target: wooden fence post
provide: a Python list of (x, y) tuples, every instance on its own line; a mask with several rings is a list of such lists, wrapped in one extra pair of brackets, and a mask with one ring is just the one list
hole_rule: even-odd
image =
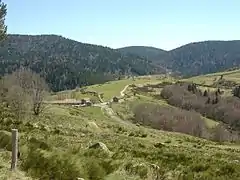
[(11, 166), (11, 170), (15, 170), (17, 166), (18, 150), (18, 130), (16, 129), (12, 129), (12, 159)]

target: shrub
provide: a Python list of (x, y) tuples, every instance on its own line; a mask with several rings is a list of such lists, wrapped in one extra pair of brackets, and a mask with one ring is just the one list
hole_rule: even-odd
[(240, 86), (236, 86), (238, 87), (235, 87), (232, 91), (233, 96), (235, 96), (239, 98), (240, 98)]
[(84, 168), (79, 164), (77, 162), (75, 157), (70, 155), (69, 154), (58, 151), (49, 152), (41, 149), (30, 149), (26, 158), (27, 159), (24, 159), (22, 163), (22, 167), (25, 171), (29, 172), (29, 174), (35, 177), (39, 177), (43, 179), (75, 179), (78, 177), (85, 177), (84, 170)]
[[(215, 120), (220, 121), (229, 125), (235, 130), (240, 130), (240, 99), (236, 97), (222, 97), (218, 95), (220, 94), (215, 92), (213, 93), (208, 93), (206, 96), (206, 90), (202, 96), (198, 89), (193, 93), (188, 90), (188, 84), (174, 84), (176, 85), (165, 86), (161, 93), (161, 96), (166, 99), (168, 103), (174, 106), (179, 107), (183, 109), (196, 111), (207, 117)], [(235, 92), (237, 95), (237, 90)]]
[(225, 127), (221, 124), (220, 124), (216, 126), (213, 131), (214, 131), (213, 134), (213, 140), (218, 142), (222, 142), (228, 140), (229, 138), (229, 134)]
[(97, 161), (92, 159), (88, 159), (88, 160), (85, 165), (86, 171), (87, 171), (87, 175), (89, 180), (102, 180), (106, 174), (105, 170), (104, 169)]
[(147, 126), (151, 126), (152, 128), (165, 130), (170, 131), (180, 132), (193, 135), (195, 136), (202, 137), (203, 135), (203, 131), (205, 128), (205, 124), (200, 115), (194, 112), (191, 112), (179, 109), (172, 108), (160, 106), (160, 105), (148, 103), (144, 103), (136, 106), (133, 111), (134, 113), (134, 121), (135, 123), (139, 123)]
[(145, 179), (147, 177), (149, 169), (148, 168), (145, 164), (134, 164), (131, 162), (130, 162), (125, 165), (125, 169), (128, 173), (138, 175), (140, 178)]
[(11, 138), (11, 133), (6, 131), (0, 131), (0, 147), (1, 149), (5, 149), (9, 151), (11, 151), (12, 147), (11, 146), (12, 139)]

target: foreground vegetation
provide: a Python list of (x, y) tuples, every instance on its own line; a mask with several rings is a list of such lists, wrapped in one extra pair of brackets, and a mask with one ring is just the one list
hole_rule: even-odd
[[(129, 126), (125, 126), (114, 121), (107, 116), (102, 114), (100, 108), (88, 107), (83, 109), (67, 108), (56, 106), (51, 106), (45, 113), (36, 118), (25, 119), (24, 123), (18, 125), (21, 135), (20, 142), (21, 146), (21, 155), (19, 168), (27, 172), (27, 174), (37, 178), (53, 179), (74, 179), (80, 177), (87, 179), (156, 179), (157, 173), (159, 177), (167, 179), (203, 179), (207, 178), (224, 179), (236, 179), (240, 178), (238, 161), (240, 160), (239, 149), (234, 144), (223, 145), (190, 136), (150, 129), (133, 125)], [(107, 148), (99, 146), (99, 148), (94, 149), (88, 148), (99, 142), (104, 143)], [(8, 162), (11, 160), (9, 155), (4, 159)]]
[[(113, 96), (117, 96), (128, 85), (123, 94), (125, 94), (122, 103), (111, 103), (108, 108), (113, 109), (112, 114), (98, 101), (99, 107), (74, 107), (48, 104), (44, 105), (42, 100), (37, 102), (41, 103), (42, 111), (34, 114), (33, 107), (35, 101), (47, 96), (42, 92), (38, 99), (30, 88), (33, 86), (23, 86), (35, 81), (40, 82), (41, 78), (32, 72), (24, 69), (17, 72), (18, 76), (8, 75), (2, 80), (6, 91), (2, 91), (1, 102), (3, 106), (1, 110), (0, 139), (0, 146), (3, 150), (0, 154), (0, 171), (3, 179), (15, 178), (16, 176), (21, 179), (75, 179), (79, 178), (90, 179), (105, 179), (109, 180), (122, 179), (170, 179), (240, 179), (240, 145), (220, 138), (217, 143), (216, 139), (207, 140), (206, 133), (211, 131), (218, 123), (193, 112), (184, 111), (171, 105), (164, 99), (159, 98), (161, 90), (174, 82), (167, 79), (155, 77), (128, 79), (84, 88), (89, 91), (103, 92), (104, 101), (108, 101)], [(20, 155), (17, 172), (13, 173), (9, 172), (8, 167), (10, 166), (11, 136), (10, 132), (11, 128), (18, 128), (20, 133)], [(12, 94), (10, 83), (14, 82), (16, 88), (22, 91), (12, 104), (8, 101)], [(28, 81), (24, 80), (21, 85), (12, 80), (21, 77), (27, 73), (30, 73)], [(44, 87), (44, 91), (48, 91), (43, 82), (34, 88)], [(22, 98), (32, 99), (29, 104), (25, 104)], [(13, 109), (16, 105), (22, 107), (20, 112)], [(77, 90), (61, 92), (65, 94), (71, 94)], [(80, 97), (85, 96), (80, 89), (77, 93)], [(54, 100), (58, 93), (47, 99)], [(11, 106), (6, 106), (6, 101)], [(24, 87), (29, 87), (26, 91)]]
[[(2, 178), (8, 179), (17, 177), (21, 179), (75, 179), (79, 178), (90, 179), (170, 179), (240, 179), (240, 172), (240, 150), (238, 134), (229, 140), (225, 132), (227, 128), (219, 122), (223, 121), (233, 127), (238, 127), (237, 120), (225, 121), (216, 117), (204, 116), (200, 108), (207, 106), (209, 110), (219, 104), (225, 105), (233, 102), (226, 98), (234, 98), (234, 104), (239, 103), (237, 97), (221, 97), (221, 91), (207, 92), (208, 96), (193, 84), (176, 83), (171, 79), (163, 76), (143, 77), (133, 78), (87, 87), (83, 89), (62, 92), (49, 96), (47, 85), (42, 77), (31, 71), (23, 68), (1, 79), (0, 143), (0, 153)], [(90, 95), (94, 97), (101, 95), (104, 102), (96, 101), (97, 106), (83, 107), (78, 107), (44, 104), (44, 99), (54, 100), (56, 98), (81, 98)], [(10, 166), (11, 136), (10, 132), (11, 128), (17, 128), (20, 133), (20, 147), (19, 151), (20, 155), (17, 172), (9, 172), (8, 166)], [(121, 103), (110, 102), (109, 106), (103, 103), (110, 100), (114, 96), (123, 96)], [(199, 98), (196, 102), (201, 103), (201, 107), (192, 101)], [(240, 94), (236, 88), (236, 96)], [(209, 104), (204, 103), (210, 98)], [(218, 102), (215, 97), (219, 97)]]
[[(209, 85), (202, 83), (203, 87), (211, 87), (215, 95), (209, 91), (200, 94), (201, 90), (194, 84), (182, 85), (176, 84), (170, 79), (165, 79), (157, 77), (150, 77), (126, 79), (63, 92), (49, 94), (48, 84), (54, 91), (79, 86), (100, 83), (117, 78), (121, 79), (123, 74), (147, 74), (157, 71), (158, 67), (153, 65), (145, 59), (132, 55), (122, 55), (117, 51), (102, 47), (78, 43), (58, 36), (23, 36), (15, 35), (8, 36), (8, 40), (1, 45), (2, 57), (2, 68), (0, 74), (10, 73), (1, 78), (0, 95), (0, 179), (18, 179), (23, 180), (30, 179), (55, 179), (70, 180), (74, 179), (97, 180), (120, 180), (131, 179), (138, 180), (143, 179), (152, 180), (197, 179), (201, 180), (210, 179), (218, 180), (229, 179), (235, 180), (240, 179), (240, 149), (238, 135), (233, 141), (223, 137), (228, 130), (225, 125), (230, 125), (237, 133), (239, 129), (237, 113), (239, 108), (240, 87), (236, 87), (233, 91), (234, 97), (224, 97), (218, 87), (229, 88), (235, 84), (222, 78)], [(20, 134), (19, 138), (18, 169), (14, 172), (9, 170), (11, 158), (11, 128), (17, 128)], [(71, 99), (81, 99), (89, 97), (94, 105), (90, 107), (77, 107), (48, 104), (47, 101)], [(6, 37), (6, 27), (4, 23), (6, 12), (6, 7), (0, 0), (0, 41)], [(28, 66), (37, 72), (22, 68), (15, 71), (20, 58), (23, 66)], [(122, 96), (121, 103), (110, 102), (113, 96)], [(180, 66), (173, 68), (182, 71), (186, 70)], [(215, 70), (222, 67), (218, 65), (209, 69)], [(181, 58), (178, 64), (185, 66)], [(203, 110), (207, 106), (207, 117)], [(170, 56), (176, 56), (178, 49)], [(190, 68), (187, 74), (193, 73)], [(36, 58), (40, 61), (31, 61)], [(234, 112), (229, 109), (234, 107)], [(211, 42), (206, 45), (212, 46)], [(203, 58), (204, 63), (207, 58)], [(153, 72), (152, 67), (156, 67)], [(216, 112), (211, 111), (216, 108)]]

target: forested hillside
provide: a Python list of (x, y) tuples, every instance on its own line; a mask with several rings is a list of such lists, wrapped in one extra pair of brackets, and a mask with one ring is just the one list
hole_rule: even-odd
[(192, 43), (173, 50), (169, 52), (168, 59), (165, 59), (166, 66), (171, 67), (173, 71), (178, 71), (185, 75), (190, 76), (209, 73), (221, 71), (240, 65), (240, 41), (206, 41), (204, 42)]
[(75, 88), (76, 86), (80, 86), (101, 83), (121, 77), (123, 75), (144, 75), (164, 72), (168, 69), (175, 73), (179, 73), (184, 76), (190, 76), (226, 70), (233, 67), (239, 66), (240, 62), (240, 41), (208, 41), (195, 43), (191, 43), (170, 51), (166, 51), (151, 47), (135, 46), (118, 49), (116, 50), (106, 47), (82, 43), (59, 36), (53, 35), (38, 35), (34, 36), (26, 35), (8, 35), (8, 38), (0, 45), (0, 76), (12, 72), (21, 66), (25, 66), (29, 67), (36, 72), (41, 74), (49, 83), (52, 90), (56, 91)]
[(166, 56), (168, 53), (167, 51), (153, 47), (141, 46), (129, 46), (127, 47), (119, 48), (118, 50), (123, 53), (127, 54), (128, 53), (139, 55), (139, 56), (144, 57), (150, 60), (155, 63), (159, 63), (159, 59), (160, 60), (162, 59), (158, 57), (162, 57)]
[(74, 88), (77, 86), (88, 85), (98, 83), (102, 83), (119, 77), (119, 76), (128, 74), (141, 75), (150, 74), (158, 70), (152, 65), (150, 61), (136, 55), (129, 54), (125, 55), (115, 50), (106, 47), (82, 43), (54, 35), (38, 35), (34, 36), (26, 35), (8, 35), (7, 40), (2, 43), (0, 47), (0, 75), (12, 72), (21, 66), (26, 66), (45, 77), (51, 88), (55, 91)]
[(191, 43), (169, 51), (162, 51), (161, 49), (153, 51), (154, 49), (152, 47), (152, 51), (148, 51), (149, 47), (133, 47), (135, 48), (129, 47), (124, 48), (120, 49), (125, 51), (124, 52), (134, 53), (140, 56), (146, 56), (156, 64), (160, 65), (163, 67), (170, 69), (174, 72), (178, 72), (184, 76), (191, 76), (222, 71), (230, 68), (235, 67), (240, 65), (240, 41), (208, 41)]

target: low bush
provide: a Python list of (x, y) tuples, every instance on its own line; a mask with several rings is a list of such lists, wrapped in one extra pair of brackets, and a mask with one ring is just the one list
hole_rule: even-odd
[(101, 180), (107, 175), (115, 171), (119, 166), (119, 164), (115, 162), (109, 157), (107, 153), (98, 149), (91, 149), (83, 150), (78, 152), (64, 151), (51, 148), (43, 142), (34, 138), (33, 137), (28, 146), (28, 149), (25, 153), (26, 156), (23, 159), (21, 165), (23, 170), (24, 170), (34, 177), (44, 179), (73, 179), (82, 178), (92, 180)]
[(0, 131), (0, 147), (1, 149), (5, 149), (9, 151), (11, 151), (12, 147), (11, 142), (12, 144), (11, 134), (10, 132), (4, 131)]
[(134, 115), (134, 119), (132, 120), (136, 123), (139, 123), (156, 129), (160, 129), (169, 131), (180, 132), (193, 135), (195, 136), (202, 137), (205, 129), (206, 129), (206, 126), (204, 121), (198, 113), (186, 111), (186, 110), (177, 109), (173, 108), (165, 107), (155, 104), (149, 103), (143, 103), (138, 105), (133, 109)]
[(84, 177), (86, 176), (84, 170), (83, 172), (84, 168), (80, 165), (82, 164), (77, 164), (76, 159), (75, 157), (69, 155), (59, 151), (54, 151), (50, 152), (45, 150), (39, 149), (33, 149), (28, 152), (27, 158), (23, 160), (22, 164), (22, 168), (30, 174), (31, 176), (36, 177), (40, 177), (43, 179), (75, 179), (78, 177)]
[(186, 84), (177, 84), (164, 87), (161, 93), (161, 97), (167, 100), (169, 104), (183, 109), (196, 111), (200, 113), (204, 116), (213, 119), (217, 121), (221, 121), (224, 123), (229, 125), (232, 129), (236, 130), (240, 130), (240, 99), (236, 97), (220, 97), (221, 93), (220, 89), (215, 92), (204, 92), (203, 95), (197, 87), (194, 91)]

